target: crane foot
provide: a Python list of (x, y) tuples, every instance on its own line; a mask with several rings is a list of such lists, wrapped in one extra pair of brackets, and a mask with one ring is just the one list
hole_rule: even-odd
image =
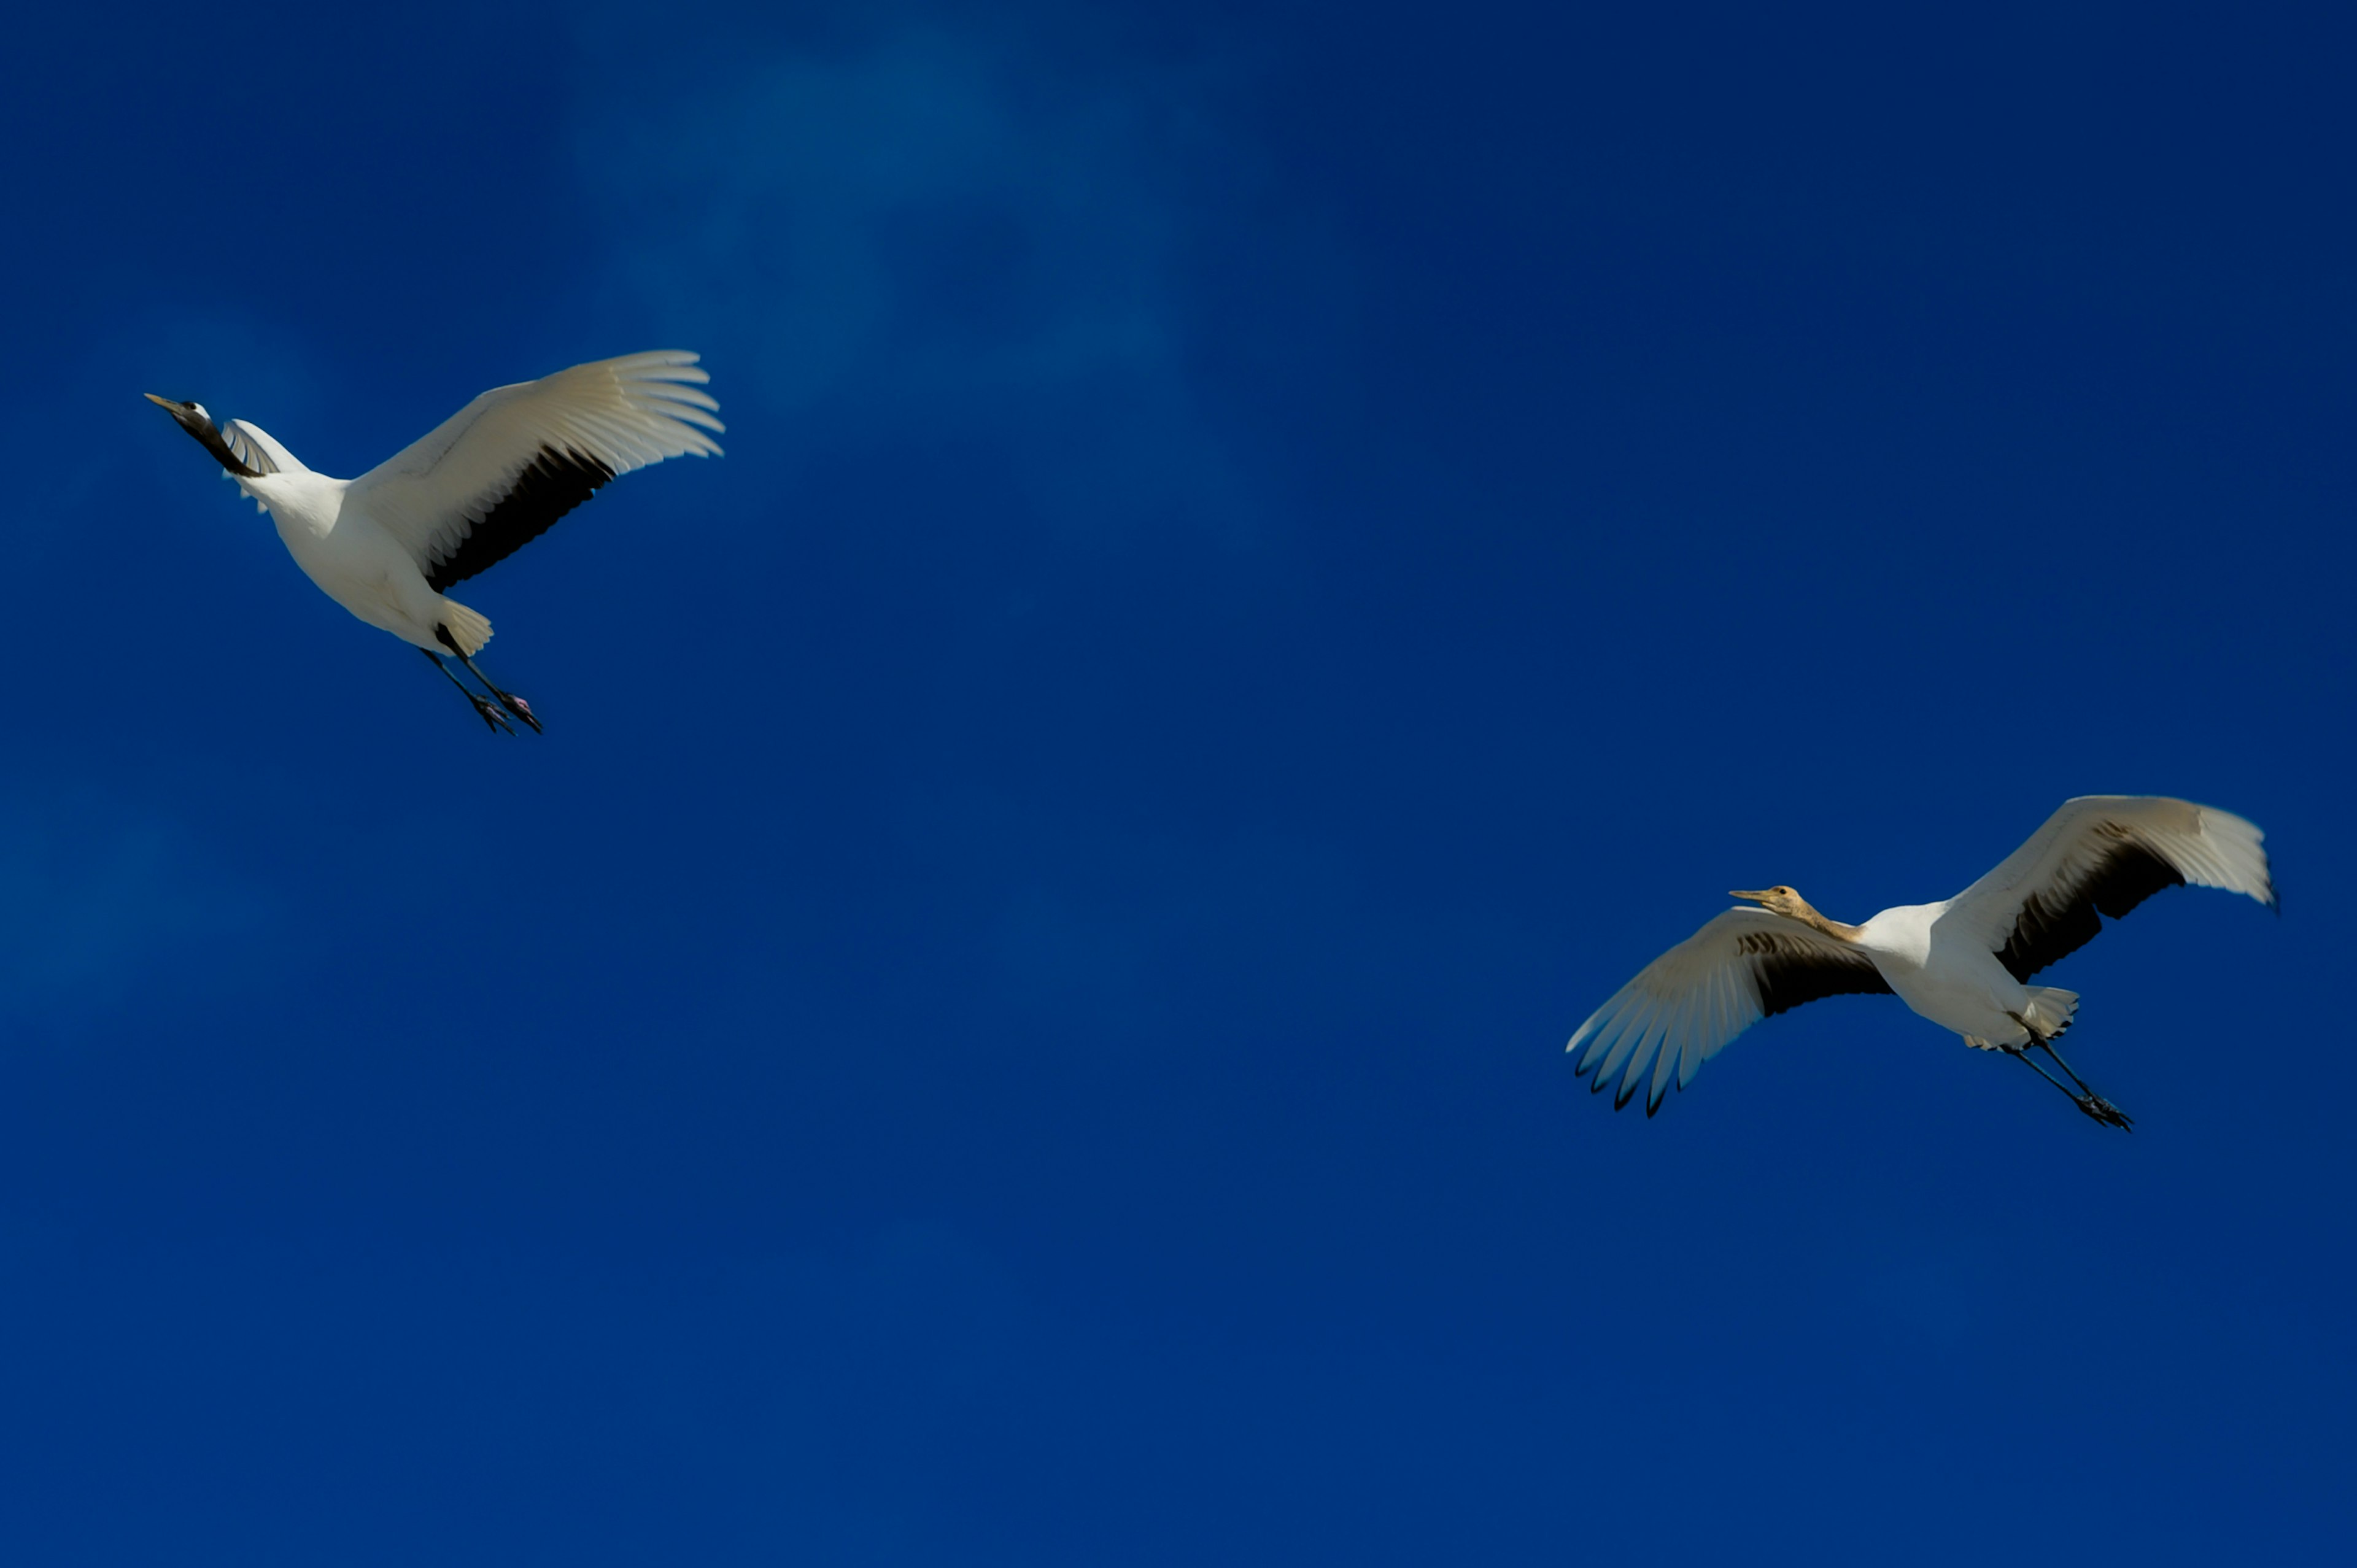
[(2132, 1131), (2132, 1118), (2104, 1097), (2089, 1092), (2074, 1098), (2074, 1101), (2084, 1113), (2102, 1123), (2126, 1131)]
[(514, 734), (513, 726), (509, 723), (506, 715), (491, 703), (471, 693), (468, 693), (475, 710), (493, 733)]

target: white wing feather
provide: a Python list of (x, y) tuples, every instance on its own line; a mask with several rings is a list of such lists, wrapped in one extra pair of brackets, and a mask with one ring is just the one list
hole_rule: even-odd
[(487, 391), (423, 438), (354, 481), (345, 499), (393, 533), (426, 574), (454, 555), (473, 527), (509, 494), (543, 452), (576, 453), (594, 458), (617, 475), (681, 455), (720, 456), (721, 448), (706, 433), (723, 432), (716, 401), (698, 388), (709, 379), (691, 351), (654, 351), (579, 365), (534, 381)]
[(1940, 924), (1956, 923), (1992, 951), (2003, 955), (2022, 978), (2090, 940), (2101, 927), (2096, 914), (2123, 916), (2144, 897), (2176, 880), (2242, 894), (2272, 907), (2277, 904), (2260, 829), (2233, 813), (2168, 797), (2089, 796), (2067, 800), (2018, 851), (1950, 902)]
[(241, 419), (231, 419), (220, 426), (225, 443), (239, 460), (260, 474), (308, 471), (282, 445), (259, 427)]
[(1647, 1101), (1648, 1115), (1657, 1111), (1671, 1083), (1684, 1090), (1702, 1064), (1763, 1016), (1824, 995), (1888, 990), (1867, 953), (1764, 908), (1744, 906), (1727, 910), (1648, 965), (1586, 1021), (1568, 1041), (1567, 1051), (1584, 1050), (1575, 1073), (1593, 1076), (1593, 1090), (1618, 1075), (1616, 1108), (1627, 1104), (1652, 1068)]

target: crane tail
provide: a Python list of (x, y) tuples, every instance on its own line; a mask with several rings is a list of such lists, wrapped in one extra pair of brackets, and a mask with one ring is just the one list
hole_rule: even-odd
[(479, 652), (493, 635), (491, 625), (488, 618), (470, 607), (445, 597), (439, 607), (440, 621), (459, 652), (469, 657)]
[(2036, 1027), (2041, 1036), (2050, 1039), (2059, 1036), (2070, 1027), (2080, 1002), (2079, 994), (2058, 987), (2028, 987), (2029, 1001), (2025, 1015)]

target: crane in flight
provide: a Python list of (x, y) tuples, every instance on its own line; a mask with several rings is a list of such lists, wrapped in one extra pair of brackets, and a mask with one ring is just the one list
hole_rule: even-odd
[[(1647, 966), (1582, 1024), (1567, 1044), (1595, 1091), (1617, 1075), (1616, 1110), (1644, 1086), (1651, 1117), (1673, 1082), (1682, 1090), (1703, 1062), (1759, 1020), (1829, 995), (1893, 993), (1918, 1014), (1960, 1035), (1966, 1045), (2023, 1059), (2099, 1122), (2128, 1130), (2132, 1119), (2088, 1086), (2052, 1047), (2072, 1020), (2080, 1000), (2074, 992), (2027, 983), (2032, 976), (2093, 940), (2107, 916), (2117, 920), (2163, 887), (2189, 884), (2244, 894), (2273, 908), (2277, 906), (2260, 830), (2238, 815), (2167, 797), (2090, 796), (2067, 800), (2017, 852), (1962, 893), (1944, 902), (1888, 908), (1858, 927), (1827, 919), (1788, 886), (1729, 895), (1750, 902), (1724, 912)], [(2031, 1051), (2048, 1056), (2071, 1080), (2065, 1085)]]
[[(421, 649), (494, 732), (514, 733), (510, 717), (543, 729), (525, 699), (493, 683), (473, 661), (493, 630), (484, 615), (445, 596), (447, 589), (498, 563), (539, 535), (617, 475), (673, 456), (721, 455), (710, 434), (724, 431), (694, 353), (667, 349), (587, 363), (533, 381), (487, 391), (418, 441), (354, 480), (315, 474), (261, 428), (240, 419), (217, 426), (202, 404), (145, 394), (210, 453), (242, 491), (270, 514), (291, 556), (318, 587), (357, 618)], [(445, 661), (446, 653), (476, 677), (490, 700), (472, 691)]]

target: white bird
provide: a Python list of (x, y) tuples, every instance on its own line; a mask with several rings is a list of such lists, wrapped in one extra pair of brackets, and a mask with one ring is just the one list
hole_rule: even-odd
[[(292, 558), (317, 586), (357, 618), (420, 648), (470, 702), (488, 725), (512, 734), (507, 714), (542, 729), (528, 703), (492, 683), (472, 661), (493, 632), (485, 616), (445, 596), (445, 590), (494, 564), (542, 533), (618, 474), (685, 454), (720, 456), (707, 433), (723, 431), (694, 352), (650, 351), (577, 366), (541, 379), (487, 391), (417, 442), (355, 480), (315, 474), (261, 428), (237, 419), (218, 429), (204, 406), (146, 394), (211, 453), (247, 497), (270, 514)], [(498, 706), (477, 695), (442, 661), (446, 650), (477, 676)]]
[[(1587, 1047), (1574, 1069), (1598, 1090), (1617, 1073), (1616, 1109), (1625, 1105), (1651, 1073), (1646, 1112), (1654, 1114), (1673, 1081), (1682, 1090), (1703, 1063), (1758, 1020), (1823, 997), (1846, 993), (1895, 993), (1919, 1015), (1959, 1034), (1966, 1045), (2023, 1058), (2096, 1120), (2126, 1130), (2131, 1119), (2093, 1090), (2052, 1048), (2079, 1006), (2075, 992), (2027, 984), (2030, 977), (2089, 942), (2103, 927), (2100, 916), (2123, 917), (2161, 888), (2188, 883), (2236, 892), (2277, 908), (2260, 829), (2233, 814), (2166, 797), (2087, 796), (2067, 801), (2012, 855), (1958, 896), (1941, 903), (1888, 908), (1858, 927), (1826, 919), (1788, 886), (1729, 895), (1760, 905), (1730, 908), (1650, 964), (1578, 1027), (1566, 1050)], [(2029, 1053), (2042, 1048), (2077, 1086), (2066, 1087)]]

